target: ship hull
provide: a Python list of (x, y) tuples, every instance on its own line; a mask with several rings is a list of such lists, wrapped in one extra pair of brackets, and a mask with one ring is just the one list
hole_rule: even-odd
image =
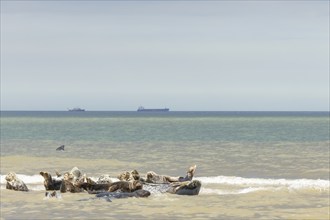
[(84, 109), (78, 108), (74, 108), (72, 109), (68, 109), (69, 112), (83, 112), (86, 110)]
[(136, 111), (141, 112), (167, 112), (170, 110), (167, 108), (163, 109), (139, 109)]

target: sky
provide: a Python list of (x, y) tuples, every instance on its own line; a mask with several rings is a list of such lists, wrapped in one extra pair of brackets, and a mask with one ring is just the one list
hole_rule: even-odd
[(329, 111), (329, 1), (127, 1), (8, 1), (1, 1), (1, 110), (66, 110), (73, 107), (81, 107), (87, 110), (114, 111), (134, 111), (140, 106), (147, 108), (161, 108), (168, 107), (172, 111)]

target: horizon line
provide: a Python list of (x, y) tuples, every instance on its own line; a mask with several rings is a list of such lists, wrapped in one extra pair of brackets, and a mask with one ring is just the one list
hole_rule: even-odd
[[(330, 110), (171, 110), (168, 112), (330, 112)], [(67, 110), (1, 110), (0, 108), (0, 112), (24, 112), (22, 111), (29, 112), (71, 112)], [(86, 111), (81, 111), (84, 112), (137, 112), (137, 110), (84, 110)]]

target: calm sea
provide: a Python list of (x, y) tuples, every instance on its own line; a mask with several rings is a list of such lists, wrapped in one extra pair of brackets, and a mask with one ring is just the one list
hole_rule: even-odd
[[(1, 111), (1, 219), (56, 219), (60, 218), (95, 219), (138, 219), (142, 218), (155, 219), (204, 219), (208, 218), (221, 219), (329, 219), (329, 112), (98, 112), (25, 112)], [(146, 199), (126, 199), (116, 200), (110, 203), (102, 200), (80, 201), (80, 199), (93, 197), (86, 193), (62, 193), (62, 199), (44, 200), (44, 189), (39, 171), (47, 171), (55, 175), (55, 171), (65, 172), (76, 166), (88, 176), (96, 178), (103, 174), (109, 174), (115, 178), (122, 171), (137, 169), (142, 175), (151, 170), (159, 173), (173, 176), (184, 175), (188, 167), (197, 164), (195, 178), (201, 180), (202, 184), (200, 195), (191, 197), (166, 194), (153, 195)], [(4, 176), (11, 171), (15, 171), (31, 190), (26, 193), (6, 190)], [(54, 150), (61, 145), (65, 145), (65, 151), (61, 152)]]

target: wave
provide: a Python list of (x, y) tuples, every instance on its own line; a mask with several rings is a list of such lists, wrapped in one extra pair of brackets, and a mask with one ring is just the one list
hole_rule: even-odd
[(216, 176), (214, 177), (199, 177), (194, 179), (200, 180), (204, 185), (214, 184), (229, 185), (236, 186), (260, 187), (260, 189), (264, 189), (261, 187), (285, 187), (289, 189), (304, 189), (325, 190), (329, 190), (330, 185), (330, 181), (328, 180), (316, 179), (318, 180), (310, 179), (275, 179), (253, 178), (247, 178), (232, 176)]
[[(201, 194), (217, 194), (221, 195), (230, 194), (241, 194), (248, 193), (265, 190), (276, 190), (280, 189), (297, 190), (310, 190), (325, 191), (329, 191), (330, 187), (330, 180), (314, 179), (276, 179), (254, 178), (247, 178), (232, 176), (213, 176), (209, 177), (199, 177), (193, 178), (202, 182)], [(17, 174), (18, 178), (19, 178), (27, 185), (30, 190), (44, 190), (43, 182), (44, 180), (42, 176), (38, 175), (31, 175)], [(5, 175), (0, 175), (1, 189), (5, 189), (6, 182)], [(112, 178), (112, 181), (117, 181), (117, 178)], [(96, 176), (91, 178), (94, 180), (97, 180)]]
[(251, 187), (239, 189), (232, 189), (228, 190), (224, 189), (215, 189), (204, 187), (202, 187), (200, 193), (201, 194), (224, 195), (242, 194), (250, 193), (258, 191), (262, 191), (271, 190), (270, 188), (262, 187)]
[[(21, 174), (16, 174), (18, 178), (22, 180), (25, 184), (43, 184), (44, 180), (44, 178), (40, 175), (32, 175), (32, 176)], [(1, 184), (6, 184), (5, 176), (7, 175), (1, 175), (0, 174)]]

